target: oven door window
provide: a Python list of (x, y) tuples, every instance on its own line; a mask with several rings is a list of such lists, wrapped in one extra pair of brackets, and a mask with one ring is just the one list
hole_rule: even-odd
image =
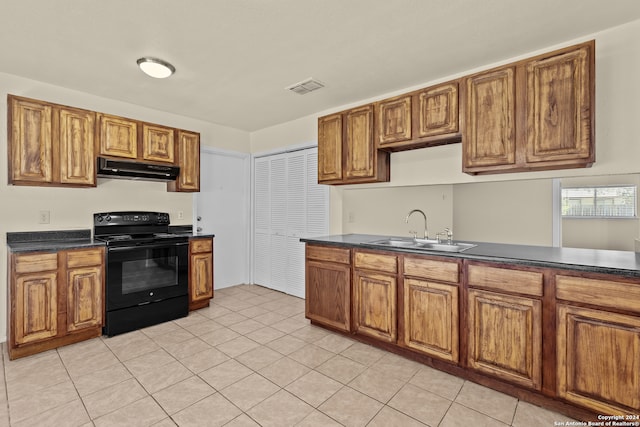
[(106, 288), (107, 300), (106, 311), (159, 301), (168, 298), (184, 295), (188, 294), (188, 243), (178, 244), (109, 248), (107, 255)]

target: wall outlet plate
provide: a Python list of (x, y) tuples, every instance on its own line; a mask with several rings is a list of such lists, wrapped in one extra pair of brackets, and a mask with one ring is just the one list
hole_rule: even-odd
[(49, 224), (50, 222), (50, 211), (48, 210), (41, 210), (43, 211), (39, 211), (38, 222), (40, 224)]

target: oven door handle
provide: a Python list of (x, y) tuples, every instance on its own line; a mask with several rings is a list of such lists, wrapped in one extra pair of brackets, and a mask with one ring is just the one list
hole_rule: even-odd
[(108, 247), (108, 252), (115, 252), (130, 251), (140, 249), (147, 249), (166, 248), (170, 248), (178, 246), (184, 246), (188, 245), (188, 242), (180, 242), (178, 243), (165, 243), (143, 244), (134, 246), (120, 247)]

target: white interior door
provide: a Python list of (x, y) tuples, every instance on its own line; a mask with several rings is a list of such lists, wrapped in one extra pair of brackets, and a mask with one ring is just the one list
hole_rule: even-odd
[(311, 148), (291, 152), (274, 154), (254, 159), (254, 253), (254, 283), (269, 287), (295, 296), (304, 297), (305, 266), (304, 261), (304, 244), (299, 241), (300, 237), (328, 234), (328, 187), (317, 184), (317, 148)]
[(250, 265), (248, 256), (249, 250), (250, 210), (249, 206), (250, 178), (250, 156), (240, 153), (230, 153), (203, 148), (201, 154), (201, 190), (195, 197), (195, 205), (196, 226), (201, 228), (203, 232), (215, 234), (214, 245), (214, 288), (222, 288), (249, 282)]

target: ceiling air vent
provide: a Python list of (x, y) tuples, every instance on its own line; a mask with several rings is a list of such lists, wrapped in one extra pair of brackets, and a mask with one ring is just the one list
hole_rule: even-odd
[(285, 88), (300, 95), (303, 95), (321, 88), (325, 85), (319, 81), (312, 78), (308, 78), (308, 79)]

